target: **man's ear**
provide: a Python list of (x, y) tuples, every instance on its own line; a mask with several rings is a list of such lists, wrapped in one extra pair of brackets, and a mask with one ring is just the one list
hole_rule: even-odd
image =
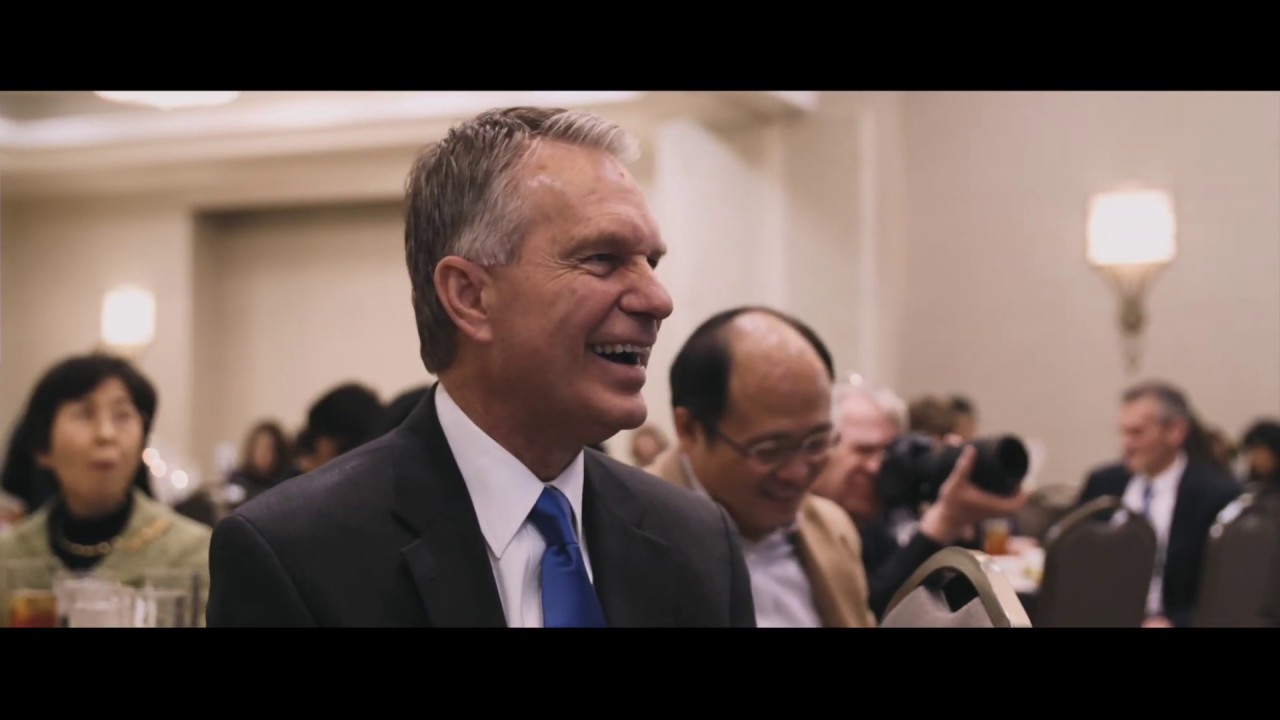
[(701, 424), (686, 407), (677, 407), (674, 411), (674, 425), (676, 436), (682, 452), (689, 453), (700, 441), (705, 440), (705, 431)]
[(458, 256), (450, 256), (443, 259), (437, 264), (434, 274), (434, 285), (441, 303), (460, 333), (477, 342), (489, 342), (492, 338), (489, 303), (492, 278), (484, 268)]

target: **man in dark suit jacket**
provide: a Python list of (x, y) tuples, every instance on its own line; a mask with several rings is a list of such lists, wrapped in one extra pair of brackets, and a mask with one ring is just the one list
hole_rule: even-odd
[(467, 627), (754, 626), (754, 610), (747, 570), (728, 516), (713, 503), (584, 447), (645, 422), (645, 366), (661, 321), (672, 312), (672, 302), (653, 272), (665, 248), (639, 189), (624, 167), (632, 143), (616, 127), (586, 113), (517, 108), (486, 113), (457, 127), (418, 158), (407, 182), (406, 254), (424, 364), (440, 381), (398, 429), (259, 496), (217, 526), (212, 542), (209, 626), (462, 626)]
[(1120, 425), (1124, 446), (1125, 460), (1098, 468), (1089, 474), (1079, 500), (1080, 505), (1102, 496), (1119, 496), (1131, 511), (1146, 514), (1156, 531), (1160, 556), (1149, 601), (1147, 626), (1189, 627), (1193, 617), (1209, 531), (1219, 513), (1242, 492), (1239, 484), (1212, 462), (1201, 445), (1195, 418), (1182, 392), (1164, 383), (1150, 382), (1135, 386), (1124, 393)]

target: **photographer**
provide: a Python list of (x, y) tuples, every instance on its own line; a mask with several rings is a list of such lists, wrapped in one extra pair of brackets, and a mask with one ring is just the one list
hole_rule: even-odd
[[(911, 459), (914, 451), (922, 459), (937, 456), (933, 445), (921, 446), (912, 436), (904, 436), (908, 414), (904, 403), (889, 390), (840, 382), (833, 388), (832, 421), (840, 437), (811, 491), (838, 503), (853, 519), (862, 541), (862, 556), (869, 587), (869, 605), (878, 618), (882, 616), (894, 593), (925, 560), (945, 547), (956, 544), (968, 529), (988, 519), (1013, 515), (1024, 505), (1029, 493), (1023, 489), (1010, 497), (984, 491), (973, 479), (974, 447), (966, 447), (952, 469), (942, 464), (939, 469), (950, 471), (935, 481), (936, 497), (921, 496), (917, 487), (906, 482), (905, 466), (922, 464)], [(932, 501), (904, 542), (895, 531), (904, 518), (912, 518), (918, 501)], [(889, 456), (896, 441), (899, 451)]]

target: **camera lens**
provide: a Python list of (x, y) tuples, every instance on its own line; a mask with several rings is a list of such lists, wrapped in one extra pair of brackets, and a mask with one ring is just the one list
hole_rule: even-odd
[(974, 483), (988, 492), (1003, 495), (1013, 495), (1024, 478), (1029, 468), (1029, 455), (1024, 444), (1016, 436), (1006, 435), (982, 440), (974, 443), (978, 452), (978, 456), (972, 477)]
[(1012, 479), (1019, 482), (1024, 479), (1029, 469), (1029, 454), (1023, 443), (1015, 437), (1010, 436), (1001, 439), (997, 445), (996, 454), (999, 463), (1006, 474)]

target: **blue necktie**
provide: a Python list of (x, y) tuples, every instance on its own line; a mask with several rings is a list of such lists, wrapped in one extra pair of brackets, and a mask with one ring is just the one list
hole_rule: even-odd
[(1151, 505), (1153, 497), (1153, 483), (1150, 481), (1144, 481), (1142, 515), (1153, 522), (1151, 515)]
[(556, 488), (547, 485), (536, 503), (529, 517), (547, 544), (541, 563), (541, 574), (544, 627), (605, 627), (606, 623), (601, 605), (588, 576), (584, 559), (571, 521), (572, 508), (567, 498)]

